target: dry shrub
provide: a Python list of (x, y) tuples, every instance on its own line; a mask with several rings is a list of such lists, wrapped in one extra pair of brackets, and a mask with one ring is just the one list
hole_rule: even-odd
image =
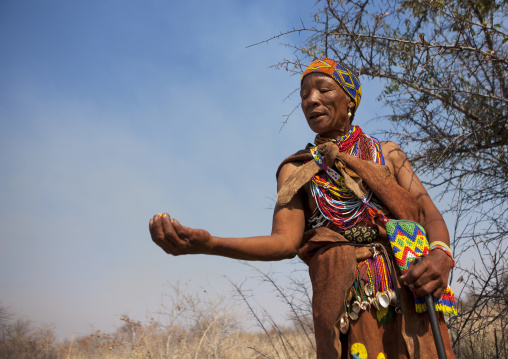
[(506, 301), (496, 301), (493, 303), (486, 298), (482, 298), (476, 295), (470, 295), (467, 299), (458, 301), (459, 315), (450, 321), (452, 339), (456, 344), (454, 348), (457, 358), (464, 359), (489, 358), (508, 358), (508, 352), (507, 348), (508, 334), (507, 305)]
[[(116, 359), (122, 358), (193, 359), (199, 358), (230, 359), (259, 358), (315, 358), (315, 345), (312, 319), (310, 287), (307, 275), (292, 275), (282, 279), (273, 273), (266, 273), (252, 266), (257, 283), (253, 285), (231, 283), (235, 294), (232, 298), (210, 294), (205, 290), (189, 290), (188, 285), (170, 284), (168, 293), (164, 294), (160, 311), (143, 322), (135, 320), (126, 315), (121, 317), (122, 325), (113, 333), (106, 333), (99, 330), (87, 335), (56, 343), (53, 327), (45, 325), (36, 328), (32, 322), (15, 319), (0, 304), (0, 359), (44, 358), (51, 359), (84, 359), (93, 358)], [(452, 340), (457, 341), (456, 352), (458, 358), (506, 358), (507, 335), (506, 306), (481, 305), (479, 298), (471, 295), (467, 301), (459, 301), (459, 316), (450, 318)], [(255, 291), (259, 290), (259, 285), (268, 285), (285, 305), (288, 313), (284, 326), (278, 323), (268, 311), (256, 302)], [(239, 308), (241, 306), (247, 309), (246, 313)]]
[(113, 333), (104, 333), (100, 331), (59, 345), (59, 357), (72, 359), (97, 358), (115, 359), (120, 358), (179, 358), (183, 359), (208, 358), (238, 359), (247, 358), (315, 358), (315, 351), (308, 341), (302, 328), (291, 324), (281, 328), (272, 321), (269, 327), (263, 322), (257, 322), (264, 332), (244, 330), (245, 315), (234, 301), (222, 296), (212, 296), (205, 290), (190, 292), (186, 285), (182, 286), (178, 284), (169, 284), (169, 293), (163, 295), (163, 302), (156, 319), (151, 317), (146, 323), (134, 320), (126, 315), (122, 316), (123, 325)]
[[(0, 358), (7, 359), (50, 359), (57, 358), (57, 354), (55, 346), (55, 336), (53, 327), (48, 325), (43, 325), (39, 327), (35, 327), (31, 321), (25, 320), (17, 319), (13, 321), (5, 320), (0, 329)], [(6, 312), (5, 308), (0, 306), (0, 312)]]

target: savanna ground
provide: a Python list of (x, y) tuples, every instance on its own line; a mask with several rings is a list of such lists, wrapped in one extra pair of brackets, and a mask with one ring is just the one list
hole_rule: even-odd
[[(0, 358), (7, 359), (38, 359), (131, 358), (180, 358), (184, 359), (203, 358), (225, 359), (262, 358), (315, 358), (315, 346), (310, 308), (309, 282), (299, 277), (291, 277), (284, 287), (279, 286), (269, 274), (258, 271), (259, 279), (272, 286), (277, 296), (287, 307), (287, 319), (282, 326), (277, 324), (264, 308), (257, 305), (251, 291), (239, 285), (231, 283), (233, 295), (226, 297), (216, 296), (212, 298), (206, 291), (190, 292), (185, 286), (171, 285), (161, 304), (160, 311), (144, 321), (134, 320), (126, 315), (122, 316), (117, 330), (113, 332), (94, 331), (88, 334), (58, 341), (51, 325), (37, 325), (27, 320), (18, 319), (4, 307), (0, 306)], [(459, 301), (459, 316), (448, 318), (451, 338), (458, 358), (507, 358), (507, 325), (505, 316), (499, 314), (504, 308), (491, 308), (488, 312), (471, 307), (477, 302), (473, 297), (464, 296), (468, 299)]]

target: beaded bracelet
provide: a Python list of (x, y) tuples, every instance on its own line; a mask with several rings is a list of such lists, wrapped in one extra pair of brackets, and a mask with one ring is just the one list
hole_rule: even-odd
[(440, 249), (446, 253), (452, 260), (453, 262), (453, 266), (455, 266), (455, 261), (452, 254), (451, 250), (448, 245), (443, 242), (439, 241), (435, 241), (430, 243), (430, 247), (431, 251), (435, 249)]

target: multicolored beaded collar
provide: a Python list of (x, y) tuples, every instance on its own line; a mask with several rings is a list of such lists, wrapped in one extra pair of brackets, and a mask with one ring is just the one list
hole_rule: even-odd
[[(365, 202), (370, 203), (372, 196), (372, 191), (368, 191), (364, 199), (359, 198), (345, 185), (343, 177), (339, 175), (336, 171), (328, 167), (317, 150), (317, 146), (310, 150), (315, 160), (325, 173), (320, 172), (314, 176), (311, 181), (311, 192), (321, 214), (324, 219), (333, 223), (342, 229), (349, 229), (361, 222), (374, 217), (376, 213)], [(372, 161), (384, 165), (384, 160), (379, 141), (373, 137), (365, 134), (359, 126), (351, 126), (350, 131), (345, 135), (338, 139), (326, 139), (317, 134), (315, 142), (316, 145), (330, 141), (336, 144), (341, 152), (345, 152), (350, 155), (366, 160)]]

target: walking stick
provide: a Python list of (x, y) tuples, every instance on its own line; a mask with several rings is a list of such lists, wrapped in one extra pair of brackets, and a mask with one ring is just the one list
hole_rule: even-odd
[[(446, 355), (442, 336), (439, 327), (437, 315), (434, 305), (432, 294), (428, 294), (425, 298), (425, 302), (426, 304), (430, 322), (439, 359), (447, 359)], [(421, 262), (422, 258), (418, 257), (413, 260), (417, 263)]]

